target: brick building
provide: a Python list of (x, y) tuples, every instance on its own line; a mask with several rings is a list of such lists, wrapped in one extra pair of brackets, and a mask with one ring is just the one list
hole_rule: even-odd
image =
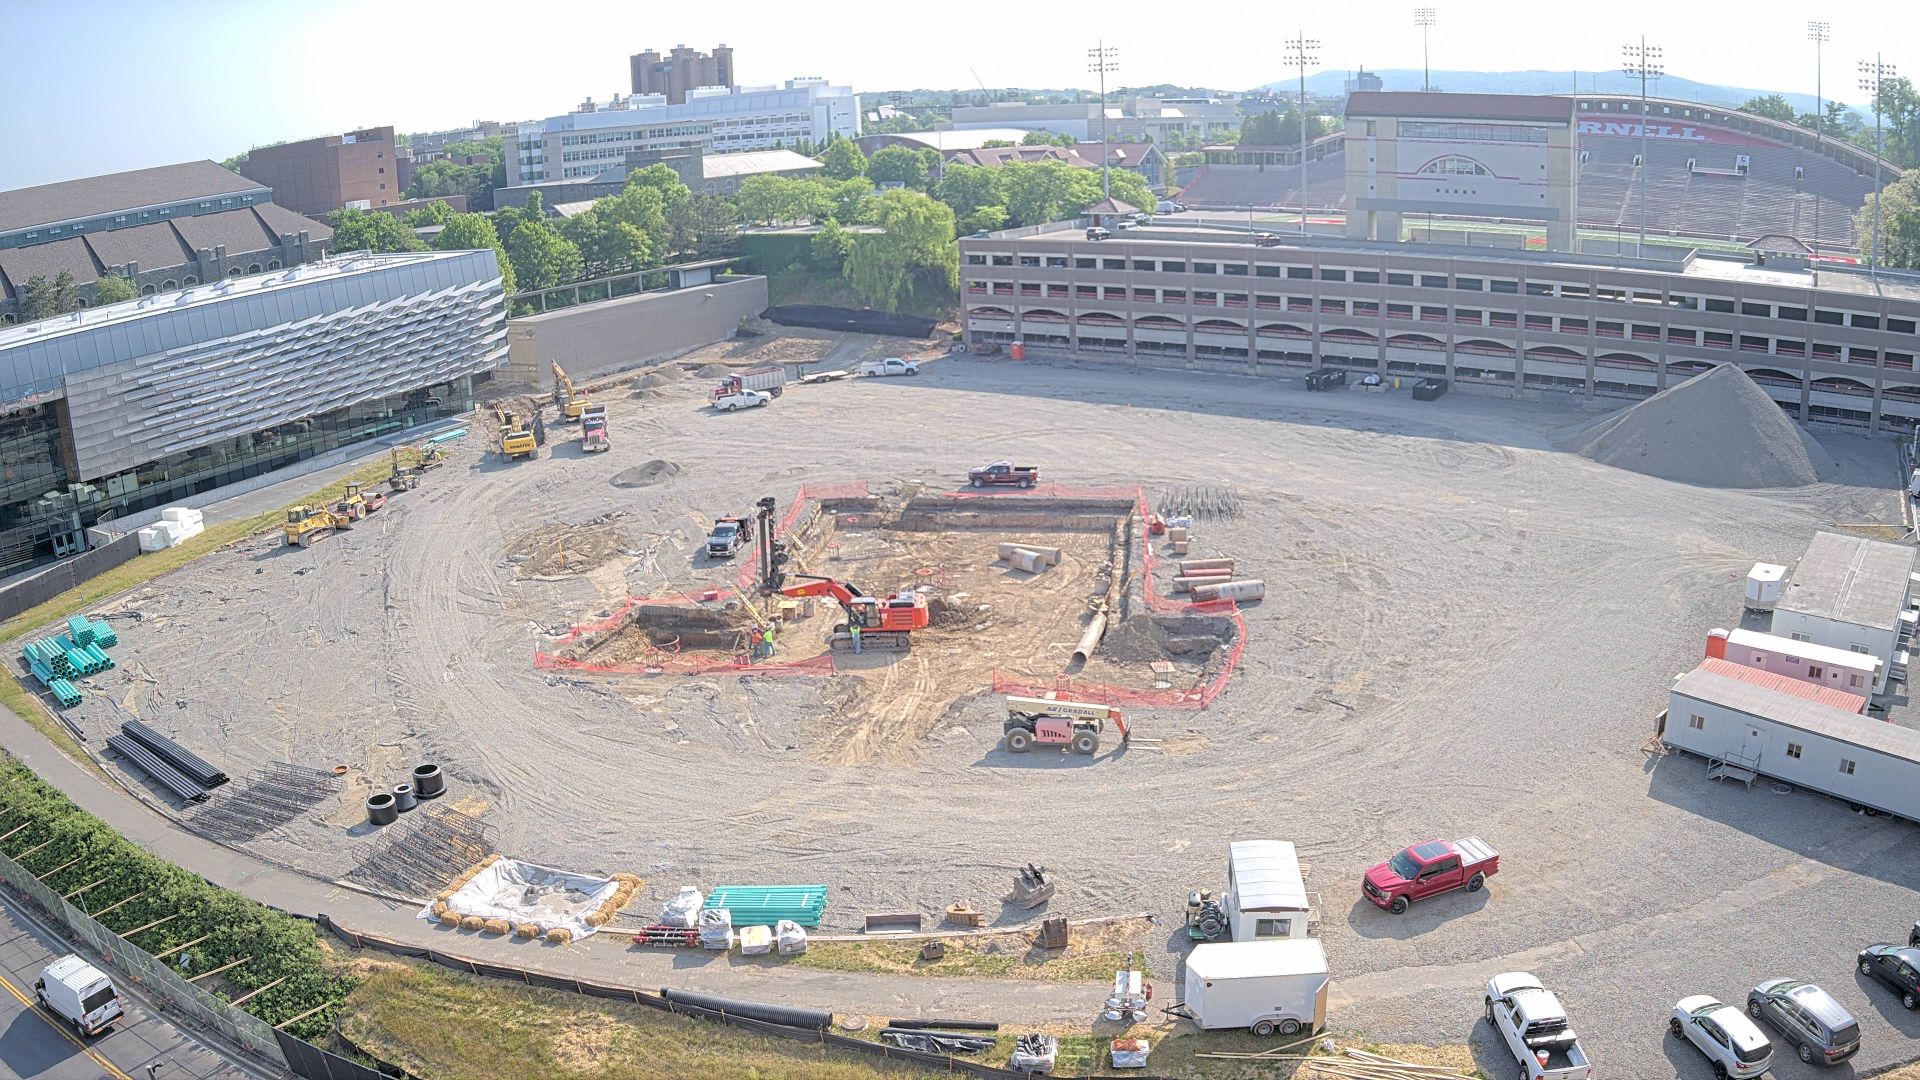
[(689, 90), (704, 87), (735, 87), (733, 49), (721, 44), (708, 55), (683, 46), (675, 46), (664, 59), (658, 51), (648, 50), (630, 57), (631, 87), (635, 95), (664, 94), (668, 104), (684, 104)]
[(303, 214), (321, 215), (351, 204), (362, 203), (373, 209), (404, 199), (393, 128), (388, 126), (253, 149), (240, 170), (242, 175), (274, 190), (276, 203)]

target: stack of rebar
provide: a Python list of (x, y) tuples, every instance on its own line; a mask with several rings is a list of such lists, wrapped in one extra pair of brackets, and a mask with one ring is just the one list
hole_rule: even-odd
[(1157, 501), (1157, 513), (1162, 519), (1187, 518), (1195, 520), (1214, 520), (1240, 517), (1242, 513), (1241, 503), (1236, 491), (1230, 487), (1198, 486), (1184, 486), (1160, 492)]
[(127, 720), (122, 725), (122, 734), (139, 744), (187, 777), (205, 788), (212, 789), (228, 782), (227, 775), (178, 743), (139, 720)]

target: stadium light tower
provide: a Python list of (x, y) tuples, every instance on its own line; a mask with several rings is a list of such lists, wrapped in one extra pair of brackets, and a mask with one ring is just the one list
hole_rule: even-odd
[(1101, 168), (1103, 197), (1110, 198), (1110, 193), (1107, 107), (1105, 85), (1107, 73), (1118, 70), (1117, 47), (1107, 47), (1102, 40), (1095, 49), (1088, 50), (1089, 62), (1088, 71), (1099, 74), (1100, 97), (1102, 161)]
[(1306, 108), (1305, 75), (1308, 66), (1318, 63), (1319, 40), (1305, 38), (1303, 30), (1296, 37), (1283, 42), (1285, 65), (1298, 68), (1298, 107), (1301, 140), (1299, 165), (1301, 209), (1299, 231), (1304, 237), (1307, 231), (1307, 160), (1309, 137)]
[(1643, 256), (1646, 234), (1647, 174), (1649, 170), (1648, 135), (1648, 79), (1656, 79), (1665, 74), (1661, 47), (1648, 45), (1643, 35), (1637, 45), (1629, 44), (1623, 47), (1623, 73), (1631, 77), (1638, 76), (1641, 89), (1641, 148), (1639, 174), (1639, 225), (1636, 256)]
[(1429, 31), (1437, 22), (1436, 9), (1432, 7), (1419, 7), (1414, 9), (1414, 17), (1415, 25), (1422, 30), (1423, 44), (1423, 92), (1431, 92), (1430, 72)]
[(1882, 135), (1882, 85), (1897, 76), (1895, 65), (1883, 62), (1877, 53), (1873, 61), (1861, 61), (1859, 65), (1861, 74), (1860, 87), (1872, 96), (1875, 118), (1875, 137), (1876, 159), (1875, 176), (1876, 186), (1870, 255), (1870, 271), (1877, 273), (1877, 261), (1879, 252), (1881, 204), (1884, 195), (1881, 160), (1884, 154)]
[[(1822, 82), (1822, 45), (1830, 39), (1830, 23), (1819, 20), (1808, 20), (1807, 25), (1807, 39), (1815, 44), (1816, 60), (1816, 111), (1815, 116), (1816, 152), (1823, 155), (1824, 128), (1826, 124)], [(1813, 230), (1811, 247), (1817, 257), (1820, 239), (1819, 222), (1820, 199), (1816, 195), (1813, 201)], [(1817, 275), (1817, 258), (1814, 262), (1814, 271)]]

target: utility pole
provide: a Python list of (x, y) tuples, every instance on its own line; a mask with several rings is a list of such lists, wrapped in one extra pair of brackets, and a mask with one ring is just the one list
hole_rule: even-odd
[(1318, 63), (1319, 40), (1305, 38), (1303, 29), (1295, 38), (1282, 42), (1285, 53), (1285, 64), (1298, 68), (1298, 112), (1301, 136), (1299, 169), (1301, 209), (1300, 213), (1299, 232), (1303, 237), (1307, 232), (1307, 159), (1309, 136), (1306, 107), (1305, 72), (1309, 65)]
[[(1815, 44), (1816, 58), (1816, 153), (1824, 157), (1824, 128), (1826, 124), (1822, 83), (1822, 44), (1830, 39), (1830, 23), (1819, 20), (1808, 20), (1807, 25), (1807, 38)], [(1817, 280), (1820, 237), (1819, 223), (1820, 199), (1816, 193), (1813, 199), (1813, 229), (1810, 246), (1813, 250), (1812, 268)]]
[(1111, 199), (1109, 172), (1110, 164), (1110, 151), (1108, 147), (1108, 123), (1105, 84), (1107, 72), (1117, 71), (1117, 47), (1107, 47), (1102, 40), (1096, 48), (1088, 51), (1090, 71), (1099, 75), (1100, 99), (1099, 105), (1101, 120), (1101, 170), (1103, 197)]
[(1870, 271), (1876, 274), (1880, 242), (1881, 204), (1884, 192), (1882, 161), (1884, 154), (1882, 123), (1882, 85), (1897, 76), (1895, 65), (1882, 61), (1877, 52), (1873, 61), (1861, 61), (1859, 65), (1861, 74), (1860, 87), (1872, 95), (1875, 118), (1876, 152), (1875, 180), (1876, 185), (1870, 254)]
[(1430, 72), (1429, 31), (1436, 23), (1436, 9), (1432, 7), (1419, 7), (1414, 9), (1415, 25), (1422, 30), (1423, 44), (1423, 92), (1431, 92)]
[(1664, 75), (1662, 49), (1658, 46), (1649, 46), (1643, 35), (1637, 45), (1629, 44), (1623, 47), (1623, 74), (1639, 77), (1641, 90), (1641, 149), (1639, 171), (1639, 226), (1636, 256), (1643, 257), (1646, 234), (1647, 175), (1649, 170), (1648, 131), (1648, 80)]

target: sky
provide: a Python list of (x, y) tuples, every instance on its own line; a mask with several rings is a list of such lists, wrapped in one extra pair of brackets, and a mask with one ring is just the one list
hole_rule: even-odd
[[(1092, 86), (1085, 53), (1101, 41), (1119, 50), (1111, 85), (1169, 83), (1239, 90), (1285, 77), (1280, 41), (1302, 30), (1317, 41), (1323, 69), (1420, 67), (1423, 49), (1410, 4), (1351, 0), (1282, 22), (1278, 4), (1220, 0), (1193, 8), (1157, 2), (1044, 3), (979, 0), (971, 4), (807, 5), (759, 0), (706, 4), (616, 0), (568, 0), (567, 4), (346, 0), (83, 0), (0, 0), (0, 30), (14, 103), (0, 118), (0, 190), (202, 158), (219, 160), (257, 145), (388, 124), (404, 133), (464, 126), (477, 119), (520, 120), (563, 114), (584, 99), (628, 92), (628, 55), (650, 48), (733, 46), (739, 82), (764, 85), (797, 76), (820, 76), (863, 92), (916, 88)], [(1885, 59), (1920, 77), (1920, 2), (1873, 0), (1829, 7), (1764, 0), (1620, 0), (1590, 7), (1557, 0), (1430, 0), (1439, 20), (1430, 37), (1433, 68), (1479, 70), (1614, 68), (1623, 43), (1641, 35), (1662, 47), (1669, 72), (1700, 81), (1812, 93), (1815, 56), (1804, 27), (1811, 14), (1831, 22), (1823, 82), (1828, 96), (1859, 102), (1857, 63), (1886, 43), (1896, 48)]]

